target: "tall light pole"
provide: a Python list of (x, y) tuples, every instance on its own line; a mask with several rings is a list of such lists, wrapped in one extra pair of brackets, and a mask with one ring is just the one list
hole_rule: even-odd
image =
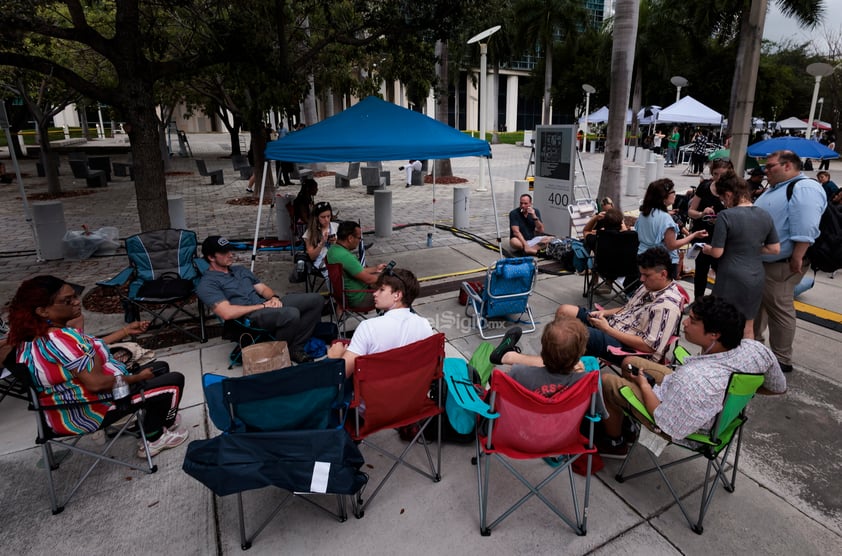
[(673, 76), (670, 80), (671, 84), (672, 84), (677, 88), (676, 97), (676, 102), (680, 101), (680, 93), (682, 88), (688, 85), (688, 80), (681, 76)]
[(819, 106), (819, 112), (817, 117), (817, 121), (821, 122), (824, 101), (823, 97), (820, 97), (817, 102)]
[(808, 139), (812, 137), (812, 132), (815, 110), (817, 102), (821, 79), (826, 76), (832, 74), (835, 68), (829, 64), (819, 62), (810, 64), (806, 68), (806, 72), (814, 77), (815, 81), (807, 126)]
[[(502, 26), (497, 25), (481, 32), (468, 40), (466, 44), (480, 43), (480, 121), (479, 125), (480, 137), (481, 141), (486, 141), (487, 111), (488, 98), (487, 85), (487, 42), (480, 42), (497, 32)], [(483, 192), (488, 190), (485, 187), (485, 172), (482, 158), (480, 161), (479, 184), (477, 191)]]
[(586, 100), (584, 128), (582, 150), (582, 152), (587, 152), (587, 137), (589, 128), (588, 127), (589, 105), (589, 98), (592, 93), (595, 93), (596, 89), (592, 86), (588, 84), (583, 84), (582, 87), (586, 94)]

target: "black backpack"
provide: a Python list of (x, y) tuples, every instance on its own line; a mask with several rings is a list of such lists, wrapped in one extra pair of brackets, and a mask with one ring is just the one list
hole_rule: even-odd
[[(807, 257), (810, 261), (812, 270), (832, 272), (842, 267), (842, 207), (828, 203), (819, 223), (820, 235), (810, 247), (807, 252)], [(800, 178), (790, 182), (787, 187), (787, 201), (791, 200), (795, 184), (805, 178)]]

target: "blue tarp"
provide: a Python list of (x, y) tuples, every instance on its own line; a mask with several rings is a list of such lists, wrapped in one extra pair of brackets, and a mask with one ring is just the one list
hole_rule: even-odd
[(471, 156), (492, 156), (489, 143), (469, 136), (426, 115), (406, 109), (371, 95), (357, 104), (323, 121), (269, 143), (264, 154), (268, 160), (280, 160), (299, 163), (358, 161), (375, 161), (453, 158)]

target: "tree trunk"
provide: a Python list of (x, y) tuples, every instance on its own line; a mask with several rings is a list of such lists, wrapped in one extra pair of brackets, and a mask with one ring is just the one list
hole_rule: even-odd
[(623, 166), (623, 146), (626, 112), (630, 93), (631, 79), (639, 12), (639, 0), (618, 0), (616, 4), (611, 67), (611, 85), (609, 104), (609, 114), (602, 171), (598, 197), (612, 197), (620, 210), (620, 190)]
[[(446, 41), (437, 41), (436, 46), (436, 53), (438, 60), (437, 64), (439, 89), (436, 98), (436, 120), (449, 126), (449, 71), (448, 46)], [(453, 175), (451, 160), (447, 158), (445, 159), (439, 159), (435, 161), (435, 173), (437, 178), (443, 176), (449, 177)]]
[(141, 231), (145, 232), (169, 228), (170, 224), (167, 200), (167, 190), (160, 144), (161, 136), (159, 132), (160, 121), (155, 110), (155, 102), (151, 95), (152, 87), (151, 83), (139, 82), (132, 88), (136, 94), (124, 99), (123, 105), (127, 110), (130, 126), (128, 131), (132, 152), (138, 215)]
[(87, 141), (90, 140), (89, 126), (85, 107), (78, 108), (80, 123), (83, 138)]
[(53, 195), (60, 195), (62, 191), (57, 169), (58, 157), (53, 151), (49, 138), (48, 118), (37, 121), (37, 125), (40, 138), (40, 159), (44, 166), (48, 189), (48, 194)]
[(553, 48), (552, 36), (549, 42), (545, 46), (546, 55), (545, 56), (544, 92), (542, 118), (542, 125), (550, 125), (551, 90), (552, 80)]
[(752, 0), (749, 16), (742, 21), (732, 89), (729, 119), (729, 126), (731, 135), (730, 156), (734, 169), (738, 176), (742, 176), (745, 169), (745, 157), (749, 139), (754, 101), (762, 38), (768, 0)]

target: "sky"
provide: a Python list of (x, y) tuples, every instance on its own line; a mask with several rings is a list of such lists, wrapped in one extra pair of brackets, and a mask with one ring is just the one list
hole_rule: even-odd
[[(809, 41), (812, 33), (799, 27), (794, 19), (783, 17), (774, 0), (769, 0), (769, 9), (767, 13), (764, 30), (764, 38), (777, 41), (790, 38), (797, 43)], [(825, 0), (825, 16), (822, 24), (838, 35), (842, 32), (842, 0)], [(819, 41), (817, 46), (821, 46), (823, 41)]]

